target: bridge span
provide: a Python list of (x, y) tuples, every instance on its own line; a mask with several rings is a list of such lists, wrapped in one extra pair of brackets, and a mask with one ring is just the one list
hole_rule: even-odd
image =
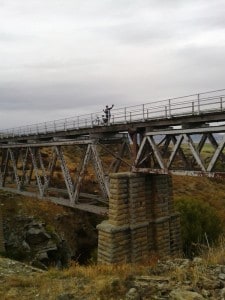
[[(109, 123), (105, 124), (98, 119), (100, 112), (59, 120), (13, 128), (0, 131), (0, 188), (28, 195), (33, 195), (42, 198), (48, 198), (57, 203), (102, 214), (106, 213), (108, 208), (109, 188), (109, 174), (124, 171), (159, 174), (174, 174), (208, 176), (224, 176), (225, 114), (225, 90), (220, 90), (170, 99), (122, 108), (114, 109)], [(81, 189), (90, 179), (96, 191), (87, 193)]]
[(99, 225), (99, 261), (106, 262), (137, 261), (140, 257), (149, 253), (149, 249), (158, 251), (163, 254), (176, 254), (180, 249), (179, 216), (173, 211), (171, 174), (199, 176), (223, 177), (225, 173), (225, 155), (224, 151), (225, 141), (225, 89), (215, 91), (176, 98), (123, 108), (114, 109), (110, 120), (107, 124), (101, 121), (101, 112), (59, 120), (13, 128), (0, 131), (0, 189), (51, 201), (63, 205), (107, 216), (109, 220)]

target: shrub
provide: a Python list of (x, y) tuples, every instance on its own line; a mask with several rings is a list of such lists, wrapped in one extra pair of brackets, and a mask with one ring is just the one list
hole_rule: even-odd
[(195, 200), (185, 199), (180, 199), (176, 204), (176, 209), (180, 212), (181, 216), (181, 232), (183, 243), (183, 250), (185, 254), (189, 257), (199, 254), (200, 245), (211, 245), (217, 241), (219, 237), (222, 232), (222, 226), (221, 222), (214, 209), (208, 204), (204, 202)]

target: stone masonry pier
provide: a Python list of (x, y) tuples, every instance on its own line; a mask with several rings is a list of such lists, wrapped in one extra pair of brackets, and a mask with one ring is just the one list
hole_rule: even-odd
[(179, 214), (174, 211), (172, 189), (172, 181), (171, 176), (167, 175), (146, 174), (134, 173), (116, 173), (110, 175), (110, 188), (109, 211), (108, 220), (103, 222), (97, 226), (99, 232), (98, 243), (98, 263), (114, 263), (137, 262), (144, 260), (152, 253), (155, 253), (161, 257), (170, 256), (179, 256), (181, 252), (180, 219)]

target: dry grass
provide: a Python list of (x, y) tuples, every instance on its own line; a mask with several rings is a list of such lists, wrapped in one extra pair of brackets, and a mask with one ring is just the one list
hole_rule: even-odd
[(200, 255), (200, 263), (196, 262), (195, 261), (190, 263), (185, 267), (177, 267), (170, 273), (170, 277), (177, 282), (181, 282), (190, 281), (193, 285), (197, 286), (198, 285), (200, 281), (205, 281), (206, 279), (206, 272), (207, 268), (211, 268), (213, 266), (221, 265), (225, 265), (225, 237), (222, 237), (217, 245), (213, 247), (211, 247), (207, 250), (203, 249), (201, 257)]
[(225, 265), (225, 238), (223, 235), (220, 240), (216, 246), (212, 247), (207, 251), (203, 253), (202, 257), (203, 257), (207, 265), (212, 265), (216, 264)]
[(124, 295), (127, 290), (127, 281), (135, 275), (139, 275), (146, 274), (146, 270), (151, 266), (146, 264), (138, 264), (104, 265), (80, 266), (77, 264), (72, 264), (69, 269), (63, 270), (51, 269), (44, 273), (39, 274), (35, 273), (32, 277), (18, 276), (13, 275), (6, 278), (0, 288), (0, 299), (16, 299), (16, 295), (20, 295), (20, 299), (57, 299), (57, 296), (65, 293), (75, 295), (80, 299), (118, 299), (118, 295)]
[[(154, 257), (142, 263), (138, 264), (124, 264), (112, 265), (94, 264), (87, 266), (81, 266), (76, 263), (72, 263), (68, 269), (60, 270), (53, 268), (46, 272), (40, 273), (33, 273), (33, 275), (22, 275), (9, 274), (4, 277), (0, 276), (1, 283), (0, 288), (0, 299), (7, 300), (21, 299), (21, 300), (40, 299), (56, 300), (58, 296), (66, 293), (73, 295), (78, 299), (85, 299), (89, 300), (97, 299), (101, 300), (108, 299), (124, 299), (124, 296), (131, 286), (134, 278), (140, 276), (149, 276), (154, 269), (157, 268), (157, 258)], [(199, 282), (206, 281), (206, 273), (207, 267), (216, 264), (224, 264), (225, 245), (224, 238), (218, 246), (210, 249), (202, 255), (202, 262), (198, 263), (194, 263), (190, 262), (186, 264), (185, 263), (170, 269), (161, 275), (170, 278), (171, 282), (180, 282), (181, 285), (191, 281), (192, 286), (198, 286)]]
[[(11, 299), (17, 299), (19, 294), (19, 299), (23, 300), (34, 299), (44, 299), (55, 300), (58, 296), (66, 293), (73, 295), (78, 299), (97, 299), (101, 300), (108, 299), (124, 299), (124, 296), (129, 289), (134, 278), (138, 276), (146, 276), (150, 275), (150, 270), (154, 270), (155, 261), (150, 261), (141, 264), (99, 265), (81, 266), (74, 262), (68, 269), (62, 270), (52, 269), (43, 273), (35, 273), (31, 276), (25, 276), (9, 275), (2, 280), (1, 278), (2, 283), (0, 287), (0, 299), (8, 300)], [(221, 260), (224, 255), (225, 248), (222, 241), (218, 247), (209, 249), (211, 250), (202, 256), (203, 262), (198, 264), (190, 263), (175, 267), (163, 275), (170, 279), (173, 282), (177, 282), (184, 283), (191, 282), (192, 286), (196, 286), (201, 282), (205, 280), (207, 266), (225, 262)]]

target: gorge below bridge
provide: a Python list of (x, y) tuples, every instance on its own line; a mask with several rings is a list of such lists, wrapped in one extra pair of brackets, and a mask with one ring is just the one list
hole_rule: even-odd
[(148, 255), (150, 251), (155, 251), (162, 255), (177, 255), (181, 249), (179, 215), (174, 211), (173, 204), (171, 174), (198, 176), (225, 177), (225, 90), (215, 91), (191, 95), (122, 108), (113, 108), (110, 120), (106, 123), (101, 118), (102, 112), (95, 113), (42, 123), (13, 128), (0, 131), (0, 189), (45, 200), (49, 200), (55, 203), (106, 216), (108, 220), (98, 225), (99, 234), (98, 261), (109, 263), (129, 261), (137, 261)]

